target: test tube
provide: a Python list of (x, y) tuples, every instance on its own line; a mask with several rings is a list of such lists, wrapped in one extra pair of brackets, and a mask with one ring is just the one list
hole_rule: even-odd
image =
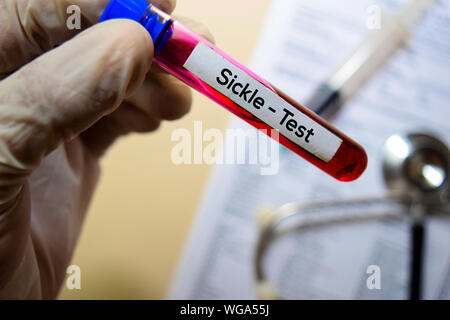
[[(363, 173), (367, 165), (367, 155), (361, 146), (320, 117), (295, 101), (247, 68), (177, 21), (145, 0), (111, 0), (99, 21), (121, 18), (126, 18), (139, 22), (150, 34), (153, 40), (155, 52), (154, 63), (250, 124), (276, 140), (281, 144), (340, 181), (353, 181)], [(273, 134), (275, 129), (279, 134)]]

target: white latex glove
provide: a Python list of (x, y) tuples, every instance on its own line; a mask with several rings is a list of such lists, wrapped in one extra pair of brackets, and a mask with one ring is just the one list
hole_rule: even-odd
[[(4, 78), (0, 83), (0, 298), (56, 298), (62, 283), (77, 240), (83, 219), (99, 175), (98, 159), (118, 136), (132, 132), (147, 132), (156, 129), (162, 119), (177, 119), (189, 110), (191, 102), (190, 90), (174, 78), (156, 68), (151, 68), (153, 45), (150, 35), (139, 24), (126, 20), (110, 21), (95, 25), (108, 1), (104, 0), (0, 0), (0, 79)], [(78, 35), (66, 28), (66, 8), (74, 3), (82, 9), (84, 31)], [(171, 13), (175, 5), (175, 0), (153, 0), (154, 4)]]

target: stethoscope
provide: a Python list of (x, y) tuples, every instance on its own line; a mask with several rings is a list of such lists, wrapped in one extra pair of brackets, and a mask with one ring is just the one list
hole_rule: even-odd
[[(385, 196), (379, 197), (319, 202), (315, 202), (302, 205), (298, 203), (288, 203), (273, 211), (264, 211), (259, 213), (259, 238), (255, 249), (254, 270), (257, 298), (266, 299), (277, 299), (281, 298), (275, 288), (267, 278), (263, 265), (263, 259), (269, 248), (275, 241), (284, 236), (293, 232), (299, 233), (326, 227), (373, 222), (383, 219), (403, 220), (408, 218), (411, 228), (411, 261), (409, 281), (409, 299), (421, 299), (423, 277), (422, 272), (424, 249), (425, 220), (431, 216), (450, 217), (450, 190), (449, 186), (450, 160), (450, 152), (446, 145), (438, 139), (430, 135), (418, 133), (401, 135), (394, 135), (388, 138), (384, 146), (382, 154), (382, 170), (385, 183), (389, 191)], [(394, 204), (397, 210), (391, 210)]]

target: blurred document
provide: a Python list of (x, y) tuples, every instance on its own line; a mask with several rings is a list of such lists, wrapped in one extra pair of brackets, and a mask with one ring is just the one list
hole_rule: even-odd
[[(253, 269), (253, 260), (258, 227), (256, 213), (260, 207), (277, 207), (288, 202), (306, 203), (312, 201), (350, 198), (381, 195), (386, 192), (381, 173), (381, 148), (388, 137), (395, 133), (416, 132), (430, 132), (450, 145), (450, 0), (437, 2), (415, 29), (409, 45), (397, 53), (338, 114), (332, 121), (335, 126), (363, 145), (368, 152), (369, 166), (362, 178), (352, 183), (338, 182), (292, 152), (282, 149), (280, 153), (279, 172), (275, 175), (262, 175), (259, 167), (252, 165), (218, 165), (214, 170), (169, 294), (170, 299), (256, 299)], [(264, 264), (268, 277), (283, 297), (310, 299), (406, 299), (408, 295), (409, 263), (409, 225), (405, 222), (380, 221), (374, 223), (331, 228), (287, 237), (268, 252)], [(367, 20), (378, 6), (395, 12), (406, 1), (302, 0), (273, 0), (251, 64), (253, 70), (301, 103), (344, 61), (371, 30), (367, 28)], [(427, 221), (424, 298), (450, 299), (450, 220), (432, 219)], [(369, 275), (366, 270), (372, 265), (379, 266), (381, 271), (381, 289), (370, 290), (366, 285)], [(232, 119), (231, 128), (250, 128), (239, 119)]]

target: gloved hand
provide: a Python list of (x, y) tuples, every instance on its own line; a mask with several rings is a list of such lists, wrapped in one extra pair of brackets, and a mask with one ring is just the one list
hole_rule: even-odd
[[(162, 119), (177, 119), (189, 110), (191, 102), (190, 90), (179, 81), (151, 65), (153, 54), (153, 44), (150, 36), (138, 23), (127, 20), (110, 21), (95, 25), (109, 0), (1, 0), (0, 5), (0, 74), (3, 79), (0, 83), (0, 298), (56, 298), (65, 276), (65, 272), (75, 246), (83, 219), (99, 175), (98, 159), (117, 137), (132, 132), (148, 132), (156, 129)], [(84, 31), (68, 30), (66, 8), (73, 3), (81, 8)], [(170, 13), (175, 5), (175, 0), (153, 0), (153, 4)], [(208, 36), (200, 26), (196, 31)]]

